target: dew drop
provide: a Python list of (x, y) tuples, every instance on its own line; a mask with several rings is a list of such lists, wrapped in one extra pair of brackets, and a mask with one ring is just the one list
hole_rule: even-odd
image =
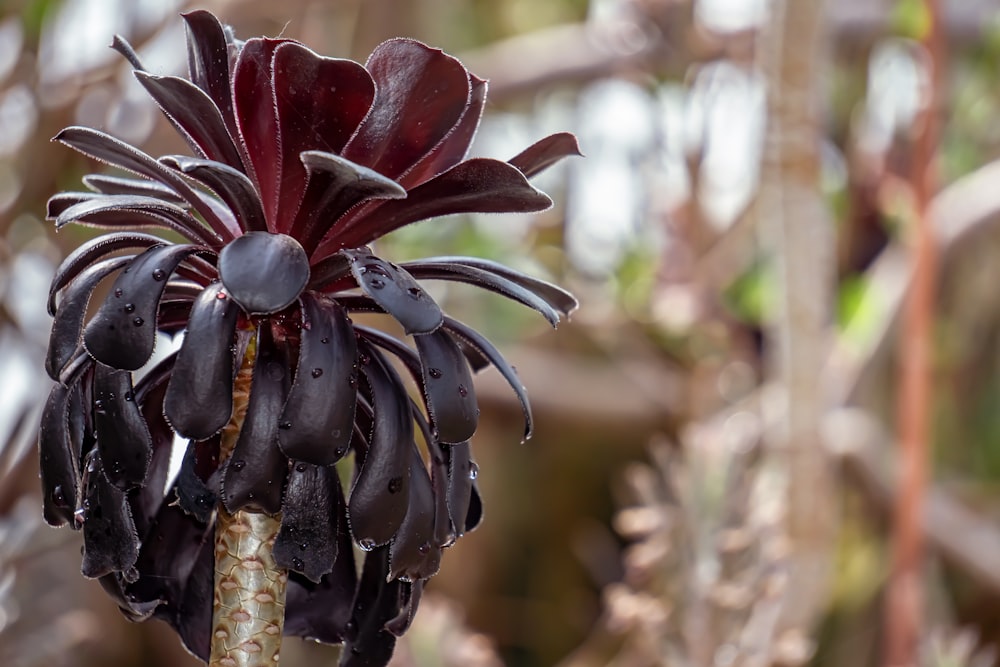
[(247, 501), (254, 500), (255, 496), (255, 493), (251, 491), (247, 493)]
[(120, 298), (123, 294), (123, 290), (120, 288), (115, 288), (114, 293), (115, 297)]
[(279, 429), (284, 430), (290, 430), (292, 427), (292, 422), (287, 420), (282, 420), (284, 421), (280, 421), (278, 425)]
[(365, 353), (361, 353), (359, 356), (359, 360), (362, 365), (369, 365), (371, 362), (371, 356)]
[(296, 464), (296, 471), (302, 473), (306, 471), (307, 467), (305, 463), (300, 462)]
[(422, 290), (416, 287), (410, 287), (407, 291), (410, 297), (415, 300), (419, 300), (422, 295)]
[(131, 313), (135, 311), (135, 305), (131, 303), (127, 303), (124, 307), (124, 312), (129, 313)]
[(388, 486), (388, 491), (391, 493), (397, 493), (402, 489), (403, 483), (402, 477), (397, 476), (390, 479)]
[(52, 492), (52, 499), (55, 505), (60, 508), (68, 508), (69, 504), (64, 491), (61, 485), (56, 485)]
[(353, 374), (349, 377), (349, 386), (353, 389), (357, 387), (358, 381), (357, 375)]
[(292, 564), (295, 569), (300, 570), (304, 567), (304, 561), (300, 558), (296, 557), (292, 559)]
[(144, 323), (144, 319), (141, 317), (135, 317), (132, 321), (133, 325), (137, 327), (142, 326)]
[(302, 542), (298, 544), (300, 551), (304, 551), (308, 548), (308, 544), (306, 542)]
[(225, 292), (220, 291), (217, 295), (216, 298), (219, 300), (224, 300), (228, 297), (227, 296)]
[(73, 516), (75, 524), (82, 525), (86, 521), (87, 515), (86, 509), (82, 507), (78, 507), (74, 512)]
[(385, 287), (385, 283), (382, 279), (376, 278), (372, 278), (369, 282), (369, 286), (373, 289), (379, 290)]
[(437, 368), (430, 368), (428, 371), (429, 376), (434, 379), (440, 379), (443, 374), (441, 370)]
[(134, 401), (134, 395), (132, 391), (127, 391), (124, 395), (124, 400), (128, 402), (130, 402)]
[(311, 376), (314, 378), (318, 378), (322, 376), (323, 374), (323, 369), (319, 368), (314, 368), (311, 372)]
[(423, 554), (427, 554), (430, 550), (431, 546), (429, 542), (425, 542), (418, 546), (418, 551)]
[(459, 384), (458, 387), (458, 392), (461, 397), (467, 397), (469, 393), (468, 389), (463, 384)]
[(163, 281), (166, 277), (166, 272), (162, 269), (155, 269), (152, 273), (152, 278), (156, 281)]
[(479, 471), (479, 466), (474, 462), (470, 462), (469, 473), (469, 479), (474, 480), (478, 477)]
[(370, 538), (364, 538), (357, 542), (362, 551), (369, 552), (375, 548), (376, 544), (374, 540)]
[(234, 470), (238, 471), (243, 469), (246, 465), (246, 461), (242, 460), (236, 460), (231, 463)]
[(102, 399), (98, 399), (94, 401), (94, 407), (95, 411), (99, 414), (105, 414), (106, 412), (104, 403)]
[(329, 342), (329, 338), (327, 337), (323, 337), (320, 342), (323, 344), (328, 344)]

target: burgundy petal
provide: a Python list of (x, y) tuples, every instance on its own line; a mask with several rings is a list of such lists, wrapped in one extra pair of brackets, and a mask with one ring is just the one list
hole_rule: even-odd
[(79, 489), (80, 473), (78, 465), (81, 441), (73, 436), (69, 416), (71, 395), (80, 391), (77, 385), (65, 386), (57, 384), (50, 393), (43, 410), (39, 435), (40, 474), (43, 496), (43, 511), (46, 522), (54, 527), (73, 522), (74, 509)]
[(95, 450), (88, 458), (85, 480), (85, 498), (83, 506), (86, 513), (83, 528), (84, 544), (82, 568), (83, 575), (89, 578), (97, 578), (114, 571), (125, 571), (133, 567), (137, 559), (140, 544), (125, 494), (109, 483), (102, 469), (100, 458)]
[(337, 553), (332, 572), (323, 576), (318, 584), (309, 581), (297, 573), (290, 573), (287, 592), (285, 634), (327, 643), (339, 643), (344, 641), (348, 623), (351, 618), (354, 595), (357, 583), (353, 546), (347, 526), (346, 504), (342, 495), (336, 507), (338, 525), (337, 538)]
[(63, 210), (55, 219), (56, 228), (60, 229), (67, 224), (74, 223), (101, 228), (118, 229), (132, 229), (142, 227), (152, 227), (170, 230), (193, 242), (208, 245), (216, 244), (216, 239), (212, 232), (206, 228), (181, 207), (159, 199), (135, 195), (106, 195), (82, 201)]
[(164, 402), (165, 415), (176, 432), (183, 437), (198, 440), (206, 439), (219, 432), (229, 421), (233, 408), (232, 395), (234, 356), (232, 348), (239, 307), (221, 291), (221, 283), (215, 283), (206, 288), (193, 306), (187, 333), (177, 358)]
[(399, 178), (437, 145), (459, 122), (470, 98), (470, 84), (468, 72), (458, 60), (442, 52), (410, 39), (393, 39), (378, 45), (365, 65), (375, 81), (377, 92), (371, 111), (341, 153), (346, 158), (369, 167), (390, 178)]
[(361, 65), (352, 61), (321, 57), (297, 42), (286, 42), (275, 48), (273, 66), (273, 87), (281, 144), (281, 189), (277, 215), (278, 231), (286, 232), (302, 199), (306, 184), (306, 172), (300, 161), (300, 153), (309, 150), (339, 153), (367, 114), (375, 95), (375, 85), (370, 75)]
[(431, 480), (415, 445), (412, 445), (410, 455), (410, 482), (407, 514), (395, 538), (390, 545), (390, 577), (411, 581), (428, 578), (436, 574), (440, 567), (441, 549), (435, 543), (434, 537), (435, 519), (435, 498)]
[(576, 137), (572, 134), (563, 132), (551, 135), (540, 140), (509, 160), (509, 163), (521, 171), (526, 177), (530, 178), (539, 173), (566, 157), (575, 156), (582, 156)]
[(351, 439), (355, 412), (357, 375), (357, 344), (349, 318), (339, 304), (306, 292), (301, 298), (302, 316), (301, 344), (295, 380), (280, 418), (279, 444), (287, 457), (316, 465), (331, 465), (345, 454)]
[(385, 667), (392, 655), (397, 638), (385, 629), (385, 625), (395, 618), (401, 609), (404, 584), (397, 579), (387, 581), (388, 567), (388, 548), (379, 548), (366, 556), (354, 604), (351, 623), (354, 629), (341, 654), (340, 667)]
[(406, 391), (395, 371), (383, 362), (379, 353), (365, 343), (361, 357), (369, 362), (361, 365), (371, 390), (375, 421), (369, 447), (350, 495), (349, 514), (352, 534), (362, 548), (368, 550), (391, 541), (406, 514), (410, 470), (407, 449), (413, 440), (413, 428)]
[(450, 214), (474, 212), (490, 213), (539, 211), (549, 208), (552, 203), (548, 196), (531, 186), (520, 171), (506, 163), (484, 158), (475, 158), (464, 162), (409, 191), (407, 199), (379, 203), (376, 209), (364, 210), (365, 215), (351, 214), (339, 223), (342, 227), (339, 232), (322, 243), (318, 251), (321, 255), (329, 253), (340, 247), (358, 247), (412, 222)]
[(50, 336), (45, 365), (49, 377), (58, 381), (63, 370), (76, 354), (82, 344), (83, 325), (92, 293), (101, 280), (132, 262), (135, 256), (124, 256), (103, 260), (90, 266), (76, 277), (66, 290), (56, 312)]
[(406, 271), (374, 255), (366, 248), (342, 251), (351, 261), (351, 270), (360, 287), (380, 306), (400, 323), (407, 334), (428, 333), (437, 329), (443, 320), (443, 316), (439, 307), (433, 300)]
[(479, 411), (470, 369), (459, 347), (448, 332), (439, 329), (435, 332), (414, 337), (422, 362), (423, 388), (432, 425), (437, 431), (437, 439), (443, 443), (458, 443), (470, 439), (477, 428)]
[(212, 99), (196, 85), (184, 79), (170, 76), (156, 76), (136, 70), (135, 76), (194, 150), (206, 158), (238, 168), (242, 168), (242, 160), (225, 124), (221, 112)]
[(201, 214), (212, 230), (222, 239), (231, 239), (239, 231), (230, 228), (200, 196), (177, 174), (142, 151), (105, 133), (86, 127), (72, 126), (61, 131), (54, 139), (90, 157), (114, 166), (139, 174), (168, 185)]
[(218, 268), (221, 280), (230, 297), (250, 314), (270, 314), (280, 311), (295, 302), (308, 282), (310, 273), (308, 258), (301, 245), (290, 236), (265, 232), (248, 232), (227, 245), (220, 254)]
[(215, 192), (229, 208), (244, 231), (266, 231), (266, 222), (259, 198), (252, 182), (240, 171), (228, 165), (210, 160), (204, 160), (182, 156), (169, 156), (160, 160), (199, 181)]
[(171, 189), (166, 186), (154, 181), (101, 174), (90, 174), (83, 177), (83, 183), (96, 192), (109, 195), (127, 195), (151, 197), (159, 199), (183, 206), (187, 205), (184, 199)]
[(344, 501), (336, 468), (312, 465), (297, 461), (288, 475), (288, 485), (281, 508), (281, 526), (273, 547), (275, 561), (278, 566), (301, 573), (313, 582), (319, 583), (322, 577), (332, 571), (338, 555), (338, 542), (339, 518), (342, 512), (340, 508)]
[(130, 372), (112, 369), (102, 364), (96, 364), (94, 379), (94, 417), (98, 449), (106, 477), (111, 484), (123, 491), (142, 486), (145, 480), (152, 454), (152, 437), (134, 396)]
[(487, 82), (469, 73), (471, 91), (470, 100), (459, 122), (447, 136), (442, 139), (434, 149), (400, 179), (400, 183), (407, 188), (412, 188), (453, 167), (464, 159), (478, 127), (484, 109), (487, 90)]
[(110, 292), (84, 331), (84, 342), (89, 353), (102, 363), (123, 370), (135, 370), (141, 367), (152, 354), (155, 340), (157, 307), (168, 278), (185, 258), (203, 249), (193, 245), (172, 245), (154, 247), (141, 254), (118, 275)]
[(238, 136), (233, 112), (229, 62), (229, 46), (224, 29), (216, 17), (203, 9), (181, 14), (186, 23), (189, 73), (191, 81), (211, 97), (222, 116), (232, 137)]
[(248, 408), (235, 447), (222, 473), (223, 501), (228, 511), (233, 512), (248, 506), (254, 510), (272, 514), (278, 513), (282, 506), (282, 493), (288, 469), (288, 460), (278, 448), (278, 423), (290, 383), (288, 363), (275, 344), (268, 324), (258, 328), (257, 353), (253, 371)]
[(301, 241), (307, 251), (311, 251), (322, 238), (331, 231), (333, 224), (347, 211), (363, 201), (377, 199), (401, 199), (406, 197), (406, 190), (394, 181), (372, 170), (330, 153), (319, 151), (305, 151), (300, 154), (301, 162), (309, 176), (302, 206), (292, 227), (292, 234)]
[(282, 174), (281, 144), (282, 140), (274, 106), (272, 59), (277, 47), (289, 40), (261, 38), (252, 38), (245, 43), (238, 57), (233, 77), (233, 94), (235, 115), (254, 180), (260, 193), (268, 226), (271, 231), (278, 231), (277, 214)]
[(531, 410), (526, 391), (515, 370), (489, 340), (473, 329), (454, 319), (445, 316), (444, 327), (458, 339), (476, 349), (496, 367), (514, 390), (522, 406), (525, 420), (524, 438), (529, 439), (532, 433), (533, 425)]
[(50, 316), (56, 314), (56, 296), (58, 291), (76, 279), (82, 271), (107, 255), (124, 249), (139, 248), (147, 249), (156, 245), (163, 245), (165, 240), (152, 235), (136, 232), (126, 232), (102, 235), (83, 243), (71, 252), (60, 264), (51, 283), (47, 305)]

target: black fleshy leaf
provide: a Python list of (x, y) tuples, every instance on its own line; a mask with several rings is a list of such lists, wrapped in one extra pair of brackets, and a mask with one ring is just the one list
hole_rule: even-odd
[(155, 246), (140, 255), (118, 275), (110, 292), (84, 331), (84, 342), (89, 353), (100, 362), (117, 369), (137, 370), (152, 356), (156, 331), (156, 316), (160, 298), (170, 275), (186, 257), (203, 249), (192, 245)]
[(183, 437), (198, 440), (206, 439), (219, 432), (228, 422), (232, 415), (233, 406), (232, 397), (234, 357), (232, 346), (239, 309), (235, 302), (223, 295), (221, 282), (207, 287), (192, 307), (187, 333), (177, 358), (164, 402), (165, 415), (176, 432)]
[(459, 347), (448, 332), (440, 330), (429, 334), (414, 337), (422, 361), (423, 385), (432, 425), (437, 431), (439, 441), (445, 443), (458, 443), (470, 439), (477, 429), (479, 408), (477, 403), (470, 369)]
[(206, 540), (202, 546), (196, 561), (185, 582), (182, 598), (174, 615), (169, 621), (175, 627), (184, 645), (190, 652), (204, 661), (208, 663), (210, 653), (214, 591), (214, 544), (212, 540)]
[(395, 617), (385, 624), (385, 630), (397, 637), (402, 637), (411, 625), (421, 598), (424, 586), (426, 580), (415, 580), (411, 582), (404, 582), (402, 588), (402, 597), (400, 610)]
[(308, 257), (300, 244), (290, 236), (265, 232), (248, 232), (230, 243), (220, 253), (218, 266), (221, 279), (228, 293), (243, 309), (252, 314), (270, 314), (280, 311), (295, 302), (308, 282), (310, 273)]
[(116, 370), (97, 363), (94, 378), (94, 418), (97, 437), (97, 446), (106, 476), (111, 484), (123, 491), (142, 486), (145, 480), (152, 454), (152, 439), (148, 428), (134, 396), (130, 372)]
[(174, 433), (163, 416), (163, 398), (165, 394), (168, 375), (176, 355), (171, 355), (167, 360), (145, 374), (135, 387), (134, 393), (152, 440), (152, 454), (145, 482), (142, 488), (129, 496), (135, 525), (140, 535), (145, 535), (149, 529), (149, 523), (159, 510), (164, 501), (164, 491), (170, 471), (170, 464), (174, 439)]
[(395, 538), (390, 545), (390, 577), (413, 581), (428, 578), (436, 574), (440, 567), (441, 549), (434, 541), (435, 515), (435, 498), (431, 480), (415, 445), (411, 445), (410, 477), (408, 507), (406, 516)]
[(88, 174), (81, 179), (87, 187), (97, 192), (108, 195), (134, 195), (157, 198), (177, 205), (188, 206), (185, 200), (168, 187), (155, 181), (102, 174)]
[(60, 212), (55, 218), (56, 229), (60, 229), (67, 224), (74, 223), (100, 228), (117, 229), (133, 229), (141, 227), (154, 227), (170, 230), (192, 242), (211, 246), (218, 243), (213, 234), (196, 220), (193, 216), (180, 206), (155, 198), (133, 195), (105, 195), (80, 201)]
[(118, 233), (102, 235), (83, 243), (75, 249), (60, 263), (51, 282), (47, 306), (49, 315), (56, 315), (56, 298), (58, 291), (75, 280), (83, 271), (109, 254), (128, 248), (140, 248), (147, 249), (157, 245), (163, 245), (165, 241), (155, 236), (137, 232)]
[(140, 542), (132, 518), (125, 494), (110, 484), (105, 477), (97, 451), (92, 451), (87, 458), (83, 507), (85, 514), (83, 527), (84, 545), (82, 568), (83, 575), (89, 578), (97, 578), (114, 571), (126, 571), (134, 566), (138, 556)]
[(451, 519), (448, 503), (448, 492), (450, 481), (450, 458), (447, 445), (443, 445), (434, 437), (429, 424), (420, 408), (415, 402), (411, 401), (411, 413), (420, 430), (429, 455), (430, 478), (434, 500), (433, 535), (433, 545), (440, 548), (450, 547), (457, 538)]
[(383, 362), (378, 351), (365, 343), (360, 349), (363, 362), (366, 358), (369, 363), (361, 365), (371, 391), (374, 413), (374, 424), (368, 449), (350, 496), (349, 513), (352, 534), (362, 548), (369, 549), (389, 542), (396, 533), (405, 516), (408, 497), (410, 467), (407, 451), (413, 441), (413, 428), (406, 390), (395, 371)]
[(198, 159), (185, 156), (167, 156), (160, 160), (201, 182), (215, 192), (226, 203), (245, 231), (267, 231), (264, 215), (259, 198), (250, 179), (240, 171), (226, 164), (211, 160)]
[(479, 526), (483, 518), (483, 505), (481, 495), (479, 492), (477, 484), (473, 482), (470, 498), (468, 511), (466, 515), (465, 526), (465, 532), (471, 532)]
[(340, 667), (384, 667), (391, 658), (397, 637), (385, 629), (385, 625), (397, 616), (402, 606), (402, 590), (405, 584), (396, 579), (387, 581), (389, 555), (387, 546), (371, 551), (366, 557), (354, 605), (351, 623), (355, 632), (348, 638), (341, 656)]
[(344, 499), (336, 469), (332, 467), (311, 465), (300, 461), (294, 464), (288, 475), (288, 483), (281, 509), (281, 526), (273, 547), (274, 560), (278, 566), (301, 573), (313, 582), (319, 583), (322, 577), (332, 571), (338, 555), (337, 537)]
[(58, 381), (63, 370), (76, 355), (82, 344), (83, 328), (89, 302), (93, 292), (99, 282), (112, 273), (130, 264), (134, 260), (133, 255), (106, 259), (89, 266), (73, 280), (65, 291), (53, 321), (45, 363), (46, 373), (54, 380)]
[[(456, 538), (461, 536), (469, 529), (470, 505), (474, 492), (474, 480), (478, 472), (478, 468), (471, 458), (470, 447), (468, 443), (454, 444), (448, 448), (450, 462), (448, 496), (448, 505)], [(477, 518), (472, 525), (478, 524)]]
[(302, 319), (301, 344), (295, 380), (281, 415), (278, 440), (282, 450), (289, 458), (317, 465), (331, 465), (346, 453), (351, 437), (354, 418), (357, 377), (357, 343), (351, 324), (345, 312), (338, 304), (323, 297), (306, 293), (301, 296)]
[(80, 454), (80, 442), (72, 436), (69, 415), (71, 394), (79, 392), (79, 387), (75, 384), (67, 387), (57, 384), (51, 391), (43, 410), (38, 440), (44, 517), (47, 523), (53, 526), (60, 526), (74, 521), (74, 510), (79, 490), (80, 478), (79, 464)]
[(407, 334), (423, 334), (436, 330), (442, 323), (443, 316), (438, 306), (411, 275), (404, 270), (374, 255), (366, 248), (342, 251), (351, 261), (351, 270), (360, 287), (380, 306), (400, 323)]
[(223, 470), (222, 477), (223, 502), (228, 511), (234, 512), (247, 506), (272, 515), (280, 512), (282, 505), (282, 492), (288, 469), (288, 460), (278, 447), (278, 424), (290, 382), (287, 361), (277, 348), (270, 333), (270, 325), (258, 328), (257, 353), (252, 376), (249, 404), (235, 447)]
[(191, 440), (188, 444), (180, 467), (175, 485), (178, 506), (186, 513), (203, 523), (209, 522), (218, 502), (217, 488), (219, 483), (212, 479), (213, 474), (205, 475), (198, 472), (207, 467), (205, 461), (200, 459), (211, 458), (211, 453), (218, 450), (218, 443), (211, 441), (199, 442)]
[(525, 420), (524, 438), (528, 439), (532, 436), (533, 423), (530, 405), (526, 391), (515, 370), (487, 338), (470, 327), (449, 317), (445, 317), (444, 327), (460, 341), (476, 349), (496, 367), (514, 390), (522, 406)]

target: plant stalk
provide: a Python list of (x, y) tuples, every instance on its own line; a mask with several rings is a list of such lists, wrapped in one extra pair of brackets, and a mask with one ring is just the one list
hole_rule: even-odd
[[(242, 510), (231, 514), (220, 505), (217, 511), (215, 546), (215, 575), (210, 667), (277, 667), (284, 624), (287, 572), (276, 565), (272, 550), (280, 525), (280, 516)], [(256, 355), (256, 345), (251, 341), (234, 384), (234, 407), (232, 419), (223, 431), (220, 452), (220, 463), (228, 458), (234, 448), (248, 408), (252, 371)]]

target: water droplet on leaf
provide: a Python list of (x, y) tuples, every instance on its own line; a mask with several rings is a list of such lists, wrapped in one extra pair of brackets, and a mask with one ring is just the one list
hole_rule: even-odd
[(434, 379), (438, 379), (442, 377), (443, 374), (441, 370), (437, 368), (430, 368), (428, 371), (429, 376)]
[(134, 326), (138, 327), (143, 325), (145, 320), (141, 317), (135, 317), (132, 321)]
[(156, 281), (163, 281), (166, 277), (166, 272), (161, 269), (155, 269), (152, 273), (152, 278)]
[(374, 540), (370, 538), (364, 538), (357, 542), (362, 551), (369, 552), (375, 548), (376, 544)]
[(246, 462), (243, 460), (234, 460), (232, 464), (233, 469), (237, 471), (242, 470), (246, 466)]
[(279, 429), (285, 430), (288, 430), (292, 428), (292, 424), (291, 421), (283, 420), (278, 423)]
[(479, 466), (474, 462), (470, 462), (469, 471), (469, 479), (474, 480), (478, 477), (479, 471)]
[(458, 392), (461, 397), (467, 397), (469, 392), (467, 388), (463, 384), (459, 384), (458, 387)]
[(323, 374), (323, 369), (319, 368), (314, 368), (311, 372), (311, 376), (314, 378), (318, 378), (322, 376)]
[(124, 307), (124, 312), (129, 313), (131, 313), (135, 311), (135, 305), (131, 303), (127, 303)]
[(402, 477), (393, 477), (388, 484), (388, 491), (391, 493), (396, 493), (400, 491), (403, 485)]
[(120, 298), (123, 294), (123, 290), (120, 288), (115, 288), (114, 293), (115, 297)]
[(296, 464), (296, 471), (301, 473), (306, 471), (306, 464), (301, 462)]

